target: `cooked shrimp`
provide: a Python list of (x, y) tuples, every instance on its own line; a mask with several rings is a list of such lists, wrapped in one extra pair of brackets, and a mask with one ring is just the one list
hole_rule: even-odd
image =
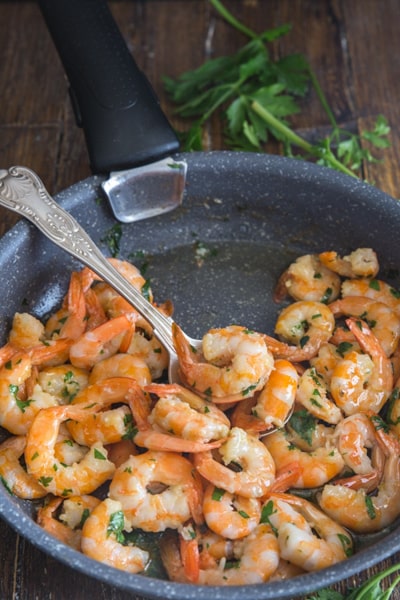
[(205, 520), (209, 528), (214, 532), (230, 540), (243, 538), (256, 528), (260, 520), (261, 514), (261, 504), (259, 500), (255, 498), (248, 498), (227, 492), (227, 491), (216, 487), (212, 484), (208, 484), (204, 492), (203, 509)]
[(37, 515), (37, 523), (50, 534), (52, 535), (60, 541), (76, 550), (80, 550), (81, 544), (81, 533), (79, 530), (75, 530), (55, 518), (55, 513), (60, 507), (64, 499), (60, 497), (53, 497), (43, 506), (39, 508)]
[(376, 443), (375, 431), (371, 421), (365, 413), (355, 413), (345, 418), (336, 426), (335, 433), (335, 437), (337, 441), (337, 446), (347, 466), (358, 474), (367, 474), (373, 470), (371, 459), (368, 453)]
[(41, 345), (36, 346), (28, 351), (32, 361), (32, 364), (41, 368), (52, 366), (62, 365), (68, 361), (70, 348), (73, 342), (73, 340), (65, 338), (58, 338), (60, 339), (46, 341)]
[(273, 354), (278, 357), (285, 358), (293, 362), (300, 362), (304, 360), (309, 360), (317, 354), (321, 345), (329, 340), (334, 330), (335, 322), (332, 313), (326, 305), (320, 302), (304, 301), (298, 301), (283, 309), (279, 315), (275, 327), (275, 332), (284, 342), (280, 342), (269, 336), (265, 336), (268, 346)]
[[(137, 428), (134, 437), (135, 444), (150, 450), (169, 452), (184, 452), (188, 453), (201, 452), (213, 449), (220, 446), (223, 440), (222, 438), (209, 442), (199, 439), (194, 439), (187, 437), (190, 430), (190, 426), (186, 428), (181, 426), (185, 424), (180, 418), (181, 415), (170, 415), (174, 429), (181, 435), (175, 435), (175, 433), (157, 426), (153, 421), (151, 410), (152, 408), (152, 402), (149, 394), (144, 392), (141, 388), (137, 387), (131, 397), (130, 406)], [(169, 416), (161, 412), (161, 420), (165, 422), (169, 420)], [(219, 415), (219, 420), (223, 419), (226, 423), (225, 416)], [(209, 435), (211, 431), (207, 431), (202, 434)], [(214, 412), (215, 417), (218, 409), (216, 408)], [(158, 389), (156, 384), (154, 389)]]
[[(161, 540), (161, 558), (170, 580), (185, 583), (194, 583), (204, 585), (237, 585), (262, 583), (268, 580), (275, 571), (279, 563), (278, 544), (269, 524), (259, 524), (249, 535), (242, 539), (233, 541), (227, 540), (211, 532), (197, 533), (196, 538), (191, 540), (186, 544), (179, 543), (176, 535), (169, 533)], [(187, 554), (188, 550), (193, 554), (189, 571), (185, 566), (188, 561)]]
[(317, 255), (308, 254), (297, 258), (280, 277), (274, 292), (274, 301), (280, 302), (289, 294), (295, 301), (329, 302), (339, 297), (341, 280), (339, 276), (330, 269), (325, 266)]
[(203, 522), (202, 507), (203, 492), (201, 480), (195, 473), (191, 462), (177, 453), (148, 451), (136, 456), (132, 456), (116, 470), (109, 489), (109, 497), (121, 502), (128, 528), (138, 527), (146, 531), (163, 531), (168, 528), (176, 529), (192, 518), (198, 523)]
[(161, 377), (168, 366), (168, 353), (164, 347), (153, 333), (149, 333), (141, 327), (137, 326), (131, 338), (129, 345), (125, 348), (125, 352), (136, 356), (144, 361), (150, 371), (152, 379), (156, 380)]
[(43, 342), (45, 330), (44, 325), (35, 317), (28, 313), (20, 313), (16, 312), (13, 318), (12, 325), (9, 335), (8, 341), (14, 349), (23, 350), (29, 350)]
[(71, 406), (96, 407), (100, 410), (88, 413), (87, 418), (79, 421), (70, 420), (67, 424), (68, 429), (75, 441), (82, 445), (89, 446), (97, 442), (104, 444), (113, 444), (134, 434), (132, 414), (128, 405), (131, 401), (132, 395), (137, 393), (138, 385), (135, 380), (125, 377), (112, 377), (88, 386), (81, 391), (73, 400)]
[(130, 329), (131, 324), (125, 316), (121, 316), (108, 321), (93, 330), (86, 332), (71, 345), (69, 356), (71, 363), (78, 368), (88, 369), (105, 358), (117, 353), (123, 334)]
[(310, 367), (301, 375), (296, 395), (296, 401), (309, 411), (311, 414), (329, 424), (337, 424), (342, 418), (342, 412), (329, 396), (328, 388), (324, 380), (314, 367)]
[(341, 276), (347, 278), (366, 277), (375, 277), (379, 270), (379, 265), (376, 253), (370, 248), (359, 248), (346, 256), (340, 257), (336, 251), (327, 251), (319, 254), (320, 261), (328, 268)]
[(196, 354), (180, 328), (175, 324), (173, 328), (173, 337), (176, 350), (179, 358), (181, 371), (186, 382), (197, 392), (216, 402), (223, 402), (233, 400), (239, 400), (254, 393), (263, 387), (273, 367), (273, 358), (267, 347), (262, 335), (240, 326), (234, 326), (218, 329), (213, 329), (206, 333), (202, 341), (202, 353)]
[(292, 487), (297, 488), (312, 488), (321, 486), (325, 484), (340, 473), (344, 466), (344, 461), (341, 455), (335, 446), (330, 442), (310, 452), (306, 452), (296, 447), (292, 442), (289, 435), (283, 430), (278, 430), (263, 438), (263, 442), (271, 453), (277, 470), (281, 470), (295, 462), (301, 467), (299, 475), (292, 483)]
[(129, 377), (135, 379), (140, 386), (144, 386), (150, 383), (152, 379), (150, 370), (143, 358), (138, 356), (125, 353), (118, 353), (102, 360), (98, 363), (94, 365), (90, 372), (89, 381), (90, 384), (96, 383), (104, 379), (112, 377)]
[(83, 334), (86, 329), (87, 324), (86, 319), (86, 306), (85, 297), (80, 280), (80, 276), (78, 272), (71, 272), (69, 287), (65, 303), (67, 311), (67, 315), (63, 322), (59, 331), (58, 336), (62, 338), (77, 339)]
[[(43, 506), (39, 508), (37, 516), (37, 522), (42, 528), (62, 542), (77, 550), (81, 551), (81, 529), (84, 522), (88, 517), (90, 513), (101, 501), (93, 496), (85, 495), (83, 496), (75, 496), (65, 499), (58, 497), (54, 497), (48, 500)], [(57, 511), (59, 514), (57, 518)]]
[[(111, 263), (123, 277), (128, 280), (130, 284), (138, 290), (141, 291), (147, 283), (137, 267), (131, 263), (117, 258), (108, 258), (107, 260)], [(87, 267), (84, 267), (80, 272), (81, 282), (85, 292), (94, 282), (102, 281), (102, 279), (95, 273)], [(152, 296), (151, 291), (148, 291), (150, 301), (152, 301)]]
[(393, 385), (393, 377), (391, 364), (380, 344), (366, 323), (362, 321), (351, 318), (345, 321), (349, 328), (366, 354), (361, 354), (355, 351), (348, 353), (344, 359), (339, 362), (333, 371), (330, 386), (332, 395), (336, 403), (346, 415), (368, 410), (379, 412), (391, 393)]
[[(335, 334), (334, 332), (330, 342), (322, 344), (316, 356), (310, 359), (310, 366), (314, 368), (319, 375), (320, 375), (329, 387), (331, 378), (334, 369), (339, 360), (340, 360), (344, 357), (346, 353), (353, 349), (357, 349), (358, 345), (350, 343), (343, 346), (336, 346), (332, 341)], [(355, 341), (354, 336), (352, 336), (354, 340)]]
[(279, 561), (279, 550), (277, 540), (269, 524), (261, 523), (246, 537), (242, 539), (233, 541), (233, 559), (229, 561), (222, 559), (219, 563), (218, 567), (200, 570), (198, 583), (202, 585), (237, 585), (258, 584), (269, 580), (278, 567)]
[(59, 404), (67, 404), (71, 402), (78, 393), (88, 385), (89, 373), (87, 370), (78, 368), (70, 364), (64, 364), (45, 368), (40, 370), (37, 376), (37, 380), (43, 391), (47, 392), (57, 399)]
[[(111, 477), (115, 469), (114, 464), (107, 459), (107, 452), (99, 441), (91, 447), (81, 462), (70, 465), (65, 465), (58, 460), (55, 455), (55, 444), (57, 440), (60, 425), (68, 419), (78, 420), (87, 419), (88, 409), (67, 405), (62, 405), (43, 409), (35, 416), (27, 436), (25, 455), (27, 469), (48, 492), (63, 497), (74, 495), (89, 494)], [(97, 409), (92, 406), (91, 411)]]
[(234, 426), (230, 431), (227, 440), (214, 452), (218, 453), (222, 463), (216, 459), (211, 451), (195, 454), (193, 459), (197, 470), (204, 478), (215, 485), (231, 493), (249, 497), (259, 498), (265, 495), (275, 479), (275, 465), (270, 453), (265, 445), (256, 437)]
[(302, 568), (307, 571), (313, 571), (328, 567), (345, 559), (352, 554), (353, 543), (351, 537), (347, 531), (313, 504), (305, 499), (288, 494), (274, 494), (267, 500), (269, 520), (277, 534), (278, 543), (281, 557)]
[(396, 314), (400, 317), (400, 295), (399, 291), (387, 283), (379, 279), (360, 278), (362, 279), (348, 279), (343, 282), (341, 291), (342, 297), (353, 296), (363, 296), (386, 304), (393, 309)]
[(191, 391), (177, 384), (151, 384), (144, 387), (144, 391), (158, 396), (148, 420), (152, 425), (185, 439), (203, 442), (223, 439), (229, 434), (230, 422), (227, 416), (218, 407), (198, 396)]
[(144, 570), (149, 561), (149, 553), (136, 546), (121, 544), (121, 538), (124, 530), (127, 529), (121, 503), (117, 501), (107, 498), (95, 507), (83, 525), (81, 541), (82, 552), (88, 556), (103, 563), (125, 571), (129, 573), (138, 573)]
[(400, 338), (400, 317), (396, 314), (394, 310), (384, 303), (360, 296), (347, 296), (336, 301), (328, 306), (336, 317), (345, 315), (359, 318), (367, 322), (372, 331), (382, 346), (387, 356), (391, 356), (398, 346)]
[(279, 427), (283, 426), (294, 404), (299, 377), (295, 368), (289, 361), (281, 359), (277, 359), (274, 363), (273, 369), (264, 387), (257, 397), (257, 402), (253, 409), (253, 414), (257, 416), (268, 427), (272, 425)]
[(378, 417), (373, 417), (372, 422), (375, 428), (377, 438), (386, 456), (382, 479), (374, 495), (369, 495), (363, 488), (355, 489), (342, 485), (325, 485), (318, 499), (321, 508), (330, 516), (342, 525), (357, 533), (370, 533), (379, 531), (391, 524), (400, 515), (400, 444), (398, 438), (392, 433), (384, 431), (382, 420)]
[(0, 370), (0, 425), (6, 429), (11, 433), (18, 435), (22, 435), (26, 434), (36, 414), (44, 407), (53, 406), (57, 404), (57, 400), (52, 396), (43, 391), (39, 385), (35, 385), (31, 396), (27, 397), (25, 391), (25, 384), (31, 375), (32, 369), (32, 359), (26, 354), (16, 354), (12, 359), (5, 364)]
[(92, 495), (81, 495), (79, 496), (73, 496), (63, 499), (62, 509), (61, 510), (58, 517), (59, 521), (68, 526), (69, 528), (74, 530), (81, 529), (90, 512), (101, 502), (98, 498)]
[(29, 499), (41, 498), (47, 495), (46, 491), (36, 480), (36, 479), (26, 472), (20, 461), (20, 457), (23, 456), (26, 444), (26, 436), (12, 436), (3, 442), (0, 446), (0, 478), (10, 493), (14, 494), (20, 498)]
[(292, 415), (285, 427), (288, 434), (288, 438), (294, 446), (306, 452), (312, 452), (318, 448), (334, 443), (333, 439), (335, 427), (321, 422), (300, 405), (296, 405)]

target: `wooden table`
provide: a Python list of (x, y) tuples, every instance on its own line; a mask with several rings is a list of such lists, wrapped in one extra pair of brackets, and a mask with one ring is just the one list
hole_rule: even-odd
[[(400, 38), (398, 34), (399, 1), (393, 0), (225, 0), (227, 7), (250, 27), (259, 31), (285, 23), (292, 23), (292, 32), (276, 44), (276, 53), (302, 52), (308, 57), (339, 123), (359, 130), (369, 126), (379, 113), (385, 115), (391, 126), (391, 148), (385, 152), (383, 163), (364, 165), (364, 177), (395, 198), (400, 195), (400, 61)], [(52, 194), (90, 175), (86, 150), (81, 130), (76, 127), (62, 67), (35, 2), (0, 0), (0, 168), (7, 168), (15, 163), (29, 166), (39, 174)], [(185, 70), (199, 66), (206, 57), (230, 53), (244, 43), (244, 37), (220, 20), (206, 0), (128, 0), (110, 2), (111, 9), (138, 63), (150, 80), (173, 124), (178, 128), (183, 125), (173, 114), (162, 84), (162, 75), (176, 77)], [(0, 521), (0, 600), (70, 600), (96, 599), (126, 600), (132, 596), (74, 572), (36, 549)], [(324, 130), (329, 124), (314, 95), (310, 94), (304, 103), (304, 110), (292, 123), (302, 134), (311, 136), (319, 129)], [(357, 585), (371, 575), (400, 560), (398, 555), (334, 587), (341, 591)], [(214, 122), (209, 133), (209, 148), (224, 149), (219, 122)], [(17, 220), (17, 216), (0, 209), (0, 233), (7, 231)], [(280, 147), (271, 145), (270, 151), (279, 153)], [(399, 589), (393, 596), (394, 600), (400, 598)]]

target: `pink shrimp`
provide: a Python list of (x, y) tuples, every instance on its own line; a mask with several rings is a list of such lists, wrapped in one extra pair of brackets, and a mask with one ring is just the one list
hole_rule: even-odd
[(347, 325), (366, 354), (361, 354), (354, 351), (347, 354), (345, 358), (337, 363), (332, 374), (330, 389), (333, 398), (338, 406), (347, 415), (362, 411), (369, 410), (379, 412), (391, 393), (393, 386), (393, 376), (391, 364), (378, 340), (364, 321), (351, 318), (346, 320)]

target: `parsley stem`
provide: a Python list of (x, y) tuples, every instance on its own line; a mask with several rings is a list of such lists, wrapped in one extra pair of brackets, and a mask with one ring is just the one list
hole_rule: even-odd
[(309, 67), (308, 71), (310, 76), (311, 82), (321, 104), (324, 109), (333, 128), (337, 131), (338, 129), (338, 125), (331, 109), (327, 101), (325, 94), (324, 94), (317, 78), (313, 70)]
[(274, 116), (269, 110), (264, 107), (257, 101), (252, 101), (251, 107), (254, 111), (257, 114), (266, 122), (284, 136), (287, 140), (311, 154), (315, 154), (313, 146), (305, 140), (299, 136), (291, 129)]
[(210, 0), (210, 2), (213, 6), (226, 21), (236, 29), (244, 34), (251, 39), (255, 39), (259, 37), (257, 34), (237, 20), (224, 6), (219, 0)]
[(331, 164), (331, 166), (344, 173), (356, 178), (356, 174), (349, 169), (338, 160), (336, 158), (330, 151), (311, 144), (297, 134), (291, 129), (274, 116), (264, 107), (260, 105), (257, 101), (253, 101), (251, 107), (262, 119), (284, 136), (286, 140), (308, 152), (309, 154), (318, 158), (323, 158)]

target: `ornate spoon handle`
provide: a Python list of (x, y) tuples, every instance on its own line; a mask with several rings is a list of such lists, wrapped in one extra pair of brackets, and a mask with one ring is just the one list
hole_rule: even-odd
[(0, 204), (31, 221), (47, 238), (87, 266), (115, 289), (150, 322), (154, 329), (154, 333), (166, 347), (169, 353), (175, 355), (171, 334), (172, 320), (161, 313), (150, 303), (110, 264), (99, 249), (85, 231), (73, 217), (56, 203), (49, 194), (40, 178), (30, 169), (20, 166), (14, 166), (7, 170), (0, 170)]

